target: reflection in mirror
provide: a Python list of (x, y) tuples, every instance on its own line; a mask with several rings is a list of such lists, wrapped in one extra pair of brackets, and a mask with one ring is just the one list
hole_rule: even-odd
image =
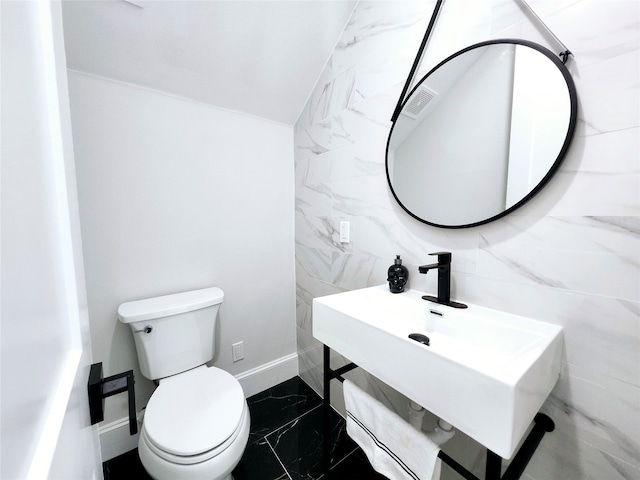
[(392, 127), (387, 146), (387, 175), (392, 192), (402, 207), (416, 218), (428, 224), (451, 228), (474, 226), (499, 218), (522, 204), (537, 192), (550, 177), (566, 152), (575, 127), (577, 112), (577, 99), (572, 79), (566, 68), (554, 54), (536, 44), (520, 40), (499, 40), (475, 45), (453, 55), (428, 73), (414, 89), (403, 105), (402, 112)]

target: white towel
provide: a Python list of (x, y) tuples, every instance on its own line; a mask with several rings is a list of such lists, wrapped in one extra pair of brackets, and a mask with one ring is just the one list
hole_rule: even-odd
[(396, 414), (388, 409), (380, 402), (369, 395), (352, 382), (344, 380), (343, 389), (347, 415), (347, 432), (351, 437), (364, 451), (374, 469), (392, 480), (437, 480), (440, 476), (441, 461), (438, 457), (439, 446)]

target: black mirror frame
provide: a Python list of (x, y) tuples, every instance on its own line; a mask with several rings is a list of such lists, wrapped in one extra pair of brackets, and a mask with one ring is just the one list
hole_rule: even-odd
[(545, 55), (557, 66), (566, 82), (570, 98), (570, 117), (566, 137), (556, 159), (545, 176), (541, 180), (528, 194), (515, 204), (496, 215), (474, 223), (458, 225), (444, 225), (431, 222), (418, 216), (405, 207), (394, 190), (389, 172), (389, 146), (396, 123), (394, 120), (388, 137), (385, 155), (385, 168), (388, 185), (397, 203), (412, 217), (421, 222), (435, 227), (452, 229), (469, 228), (485, 224), (503, 217), (514, 211), (523, 205), (536, 195), (549, 181), (556, 172), (567, 153), (575, 132), (577, 122), (578, 108), (577, 91), (572, 77), (562, 60), (548, 49), (536, 43), (521, 39), (510, 39), (506, 38), (481, 42), (462, 49), (442, 61), (428, 72), (415, 86), (402, 102), (402, 110), (413, 94), (425, 80), (439, 68), (451, 60), (468, 51), (485, 46), (506, 43), (527, 46)]

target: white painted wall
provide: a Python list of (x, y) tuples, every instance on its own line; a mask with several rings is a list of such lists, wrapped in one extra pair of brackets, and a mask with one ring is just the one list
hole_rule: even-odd
[[(78, 187), (94, 359), (103, 362), (106, 376), (134, 368), (138, 410), (145, 405), (155, 386), (139, 373), (131, 329), (117, 321), (116, 310), (121, 302), (209, 286), (221, 287), (226, 295), (220, 310), (217, 334), (217, 350), (213, 364), (236, 375), (295, 352), (295, 305), (293, 229), (293, 175), (292, 128), (150, 90), (69, 71), (71, 111), (78, 176)], [(108, 399), (104, 423), (126, 417), (126, 394)], [(231, 344), (243, 340), (245, 359), (237, 363), (231, 363)]]

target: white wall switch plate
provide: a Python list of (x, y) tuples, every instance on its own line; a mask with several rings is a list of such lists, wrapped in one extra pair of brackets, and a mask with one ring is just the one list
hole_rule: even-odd
[(350, 222), (346, 221), (341, 221), (340, 224), (340, 242), (343, 243), (350, 243)]

